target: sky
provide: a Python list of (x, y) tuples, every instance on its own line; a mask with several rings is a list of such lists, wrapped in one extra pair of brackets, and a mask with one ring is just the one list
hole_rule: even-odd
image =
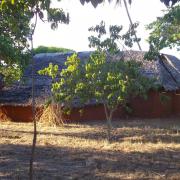
[[(129, 25), (129, 21), (123, 4), (123, 2), (121, 6), (116, 6), (115, 2), (110, 4), (107, 2), (100, 5), (95, 9), (90, 3), (86, 3), (83, 7), (78, 0), (64, 0), (60, 2), (53, 1), (52, 7), (63, 8), (65, 12), (69, 12), (70, 16), (70, 21), (69, 25), (60, 24), (57, 30), (51, 30), (50, 24), (38, 21), (38, 25), (34, 37), (34, 46), (36, 47), (41, 45), (48, 46), (62, 47), (72, 49), (76, 51), (85, 51), (94, 50), (89, 48), (88, 38), (91, 34), (88, 30), (89, 27), (99, 24), (102, 20), (105, 21), (106, 25), (123, 25), (125, 31)], [(130, 13), (134, 22), (139, 22), (139, 26), (137, 29), (138, 35), (141, 39), (140, 43), (144, 51), (148, 50), (149, 44), (148, 46), (147, 40), (149, 33), (145, 28), (145, 26), (155, 20), (159, 16), (163, 16), (163, 10), (167, 8), (159, 0), (135, 0), (129, 8)], [(173, 54), (180, 58), (180, 53), (174, 50), (165, 49), (161, 52), (168, 54)], [(134, 50), (138, 50), (136, 43), (132, 49)]]

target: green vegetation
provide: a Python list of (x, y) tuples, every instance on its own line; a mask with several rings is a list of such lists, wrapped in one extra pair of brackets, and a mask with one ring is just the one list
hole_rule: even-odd
[(27, 45), (27, 37), (30, 30), (30, 28), (28, 24), (28, 20), (29, 16), (24, 14), (23, 13), (22, 8), (22, 4), (18, 3), (16, 6), (12, 4), (11, 3), (10, 1), (6, 1), (1, 5), (0, 12), (0, 73), (4, 74), (5, 80), (5, 84), (9, 84), (13, 81), (18, 79), (22, 73), (23, 69), (28, 62), (28, 52), (25, 53), (25, 48)]
[[(90, 47), (94, 47), (95, 48), (99, 51), (104, 51), (109, 54), (115, 55), (121, 51), (120, 47), (122, 47), (122, 49), (126, 50), (126, 48), (132, 48), (134, 43), (139, 42), (140, 42), (141, 39), (134, 36), (136, 33), (136, 28), (137, 28), (139, 24), (137, 23), (135, 23), (131, 25), (129, 25), (129, 28), (126, 33), (122, 34), (123, 26), (111, 25), (107, 32), (106, 26), (104, 21), (101, 21), (99, 25), (96, 25), (95, 27), (91, 27), (90, 26), (89, 31), (95, 34), (93, 35), (88, 38), (90, 43), (89, 44)], [(108, 35), (109, 32), (109, 37)]]
[[(38, 16), (42, 21), (46, 21), (51, 23), (51, 29), (56, 29), (59, 23), (63, 23), (68, 24), (69, 22), (69, 14), (67, 14), (60, 8), (52, 8), (49, 0), (25, 1), (24, 0), (18, 1), (8, 0), (0, 1), (0, 72), (5, 75), (5, 80), (9, 80), (9, 76), (14, 76), (11, 72), (19, 71), (18, 74), (22, 74), (24, 67), (30, 62), (31, 56), (30, 57), (31, 51), (30, 44), (28, 40), (32, 40), (32, 36), (34, 32), (36, 25), (32, 23), (32, 19), (36, 19)], [(16, 80), (17, 78), (13, 79)], [(9, 82), (6, 83), (9, 84)], [(18, 77), (20, 76), (15, 76)]]
[(6, 66), (0, 67), (0, 71), (2, 75), (3, 74), (4, 76), (3, 80), (5, 84), (5, 86), (7, 86), (11, 85), (14, 81), (18, 81), (20, 78), (22, 74), (22, 70), (16, 65), (14, 64), (10, 66)]
[(53, 102), (59, 103), (63, 103), (65, 107), (65, 110), (72, 108), (76, 101), (76, 105), (82, 106), (94, 99), (98, 103), (103, 104), (107, 121), (108, 129), (108, 140), (111, 141), (110, 131), (111, 133), (111, 123), (114, 111), (117, 109), (120, 104), (128, 109), (126, 105), (128, 101), (131, 97), (140, 95), (145, 97), (149, 89), (153, 87), (153, 80), (148, 79), (142, 76), (139, 71), (139, 64), (133, 61), (125, 62), (120, 60), (118, 61), (111, 61), (107, 62), (107, 59), (105, 53), (96, 51), (98, 52), (93, 53), (85, 65), (80, 60), (77, 55), (78, 54), (74, 54), (68, 58), (65, 64), (66, 68), (59, 72), (57, 65), (53, 65), (51, 64), (46, 68), (38, 72), (43, 75), (48, 75), (53, 78), (53, 82), (51, 88), (53, 96)]
[(67, 48), (53, 47), (39, 46), (38, 47), (34, 49), (34, 54), (45, 53), (55, 53), (60, 52), (64, 53), (69, 52), (74, 52), (74, 50), (68, 49)]
[(157, 18), (157, 20), (148, 25), (147, 29), (151, 30), (151, 32), (149, 38), (150, 49), (148, 54), (147, 54), (149, 59), (152, 59), (153, 57), (158, 55), (160, 51), (161, 50), (165, 48), (176, 48), (179, 52), (180, 50), (180, 9), (180, 5), (177, 4), (177, 5), (170, 7), (164, 12), (166, 12), (164, 16), (162, 17)]
[(92, 100), (94, 100), (99, 104), (103, 104), (106, 117), (107, 121), (107, 129), (108, 139), (110, 142), (111, 138), (110, 134), (111, 132), (111, 123), (114, 111), (121, 105), (128, 108), (126, 105), (130, 97), (139, 95), (145, 97), (149, 89), (154, 87), (154, 81), (142, 76), (139, 70), (140, 64), (134, 61), (124, 61), (124, 59), (121, 59), (114, 61), (112, 59), (108, 60), (107, 53), (112, 55), (117, 55), (119, 49), (116, 40), (122, 39), (125, 45), (131, 47), (133, 43), (136, 39), (132, 37), (136, 26), (130, 27), (127, 33), (121, 35), (122, 26), (110, 26), (109, 31), (110, 35), (106, 38), (103, 37), (106, 35), (105, 23), (101, 23), (101, 24), (94, 27), (90, 28), (90, 30), (98, 33), (97, 37), (93, 36), (89, 37), (90, 42), (90, 46), (96, 47), (98, 49), (89, 58), (86, 63), (82, 63), (77, 54), (70, 56), (65, 63), (66, 68), (59, 72), (58, 66), (50, 64), (49, 67), (39, 71), (40, 74), (45, 75), (49, 75), (53, 80), (51, 88), (53, 96), (53, 102), (59, 103), (63, 103), (66, 109), (71, 109), (75, 102), (80, 106), (82, 106), (88, 103)]

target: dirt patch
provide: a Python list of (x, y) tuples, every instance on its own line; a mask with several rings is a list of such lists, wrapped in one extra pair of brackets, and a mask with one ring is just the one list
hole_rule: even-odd
[[(156, 119), (154, 120), (135, 120), (131, 121), (123, 120), (114, 122), (113, 137), (113, 142), (109, 145), (106, 140), (106, 129), (105, 122), (106, 121), (76, 124), (69, 124), (64, 127), (51, 127), (40, 124), (38, 124), (38, 134), (36, 156), (35, 163), (36, 179), (89, 179), (164, 179), (180, 179), (180, 120), (176, 119), (161, 119)], [(0, 128), (0, 179), (28, 179), (28, 169), (32, 138), (33, 127), (31, 123), (18, 123), (2, 122)]]

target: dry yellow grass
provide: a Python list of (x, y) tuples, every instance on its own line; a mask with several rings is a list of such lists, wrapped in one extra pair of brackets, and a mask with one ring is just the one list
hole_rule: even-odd
[[(114, 122), (113, 137), (112, 143), (108, 144), (106, 137), (106, 129), (105, 122), (97, 122), (73, 124), (68, 124), (63, 127), (57, 127), (47, 126), (41, 123), (38, 123), (38, 134), (36, 156), (35, 166), (36, 172), (36, 179), (89, 179), (175, 179), (180, 179), (180, 120), (176, 119), (157, 119), (155, 120), (120, 120)], [(30, 147), (32, 140), (33, 127), (31, 123), (22, 124), (24, 123), (2, 122), (0, 128), (0, 179), (27, 179), (28, 175), (28, 167), (30, 152)]]
[[(44, 108), (43, 112), (39, 119), (39, 122), (47, 126), (60, 126), (64, 124), (63, 120), (62, 119), (62, 112), (59, 106), (58, 105), (54, 106), (56, 105), (52, 106), (54, 105), (49, 105), (48, 107)], [(38, 120), (38, 116), (37, 114), (37, 118)]]

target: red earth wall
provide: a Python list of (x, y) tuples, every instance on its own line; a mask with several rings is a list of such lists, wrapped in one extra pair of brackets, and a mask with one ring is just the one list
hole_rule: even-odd
[[(85, 106), (85, 109), (84, 107), (82, 113), (78, 112), (81, 110), (77, 108), (75, 108), (72, 110), (70, 115), (65, 115), (64, 113), (63, 118), (66, 121), (80, 121), (84, 120), (88, 121), (95, 120), (102, 120), (106, 119), (103, 105), (96, 105), (92, 106)], [(114, 113), (113, 118), (116, 119), (122, 118), (126, 116), (125, 115), (124, 111), (122, 107), (119, 107)]]
[(180, 90), (175, 93), (174, 94), (172, 99), (173, 107), (173, 114), (180, 116)]
[[(131, 115), (131, 116), (135, 117), (150, 118), (158, 118), (171, 116), (173, 111), (173, 95), (174, 97), (173, 93), (169, 92), (164, 93), (150, 92), (147, 100), (143, 100), (145, 99), (139, 97), (132, 99), (132, 101), (130, 103), (130, 107), (131, 107), (133, 111)], [(164, 102), (161, 101), (161, 96), (163, 95), (169, 97), (169, 100), (168, 100)]]
[[(132, 100), (129, 104), (132, 110), (133, 110), (131, 114), (129, 114), (120, 106), (114, 114), (113, 118), (118, 119), (123, 118), (129, 116), (129, 117), (150, 118), (158, 118), (172, 116), (180, 116), (180, 91), (178, 92), (168, 92), (164, 93), (152, 92), (149, 93), (149, 98), (146, 100), (143, 99), (138, 97), (133, 99)], [(63, 115), (63, 119), (67, 121), (73, 121), (88, 120), (86, 121), (95, 120), (103, 120), (105, 119), (105, 115), (104, 110), (102, 105), (96, 105), (92, 106), (85, 106), (82, 114), (80, 113), (78, 108), (74, 108), (71, 113), (70, 115)], [(20, 122), (31, 122), (32, 120), (32, 111), (31, 106), (1, 106), (0, 109), (0, 118), (2, 119), (3, 116), (6, 116), (13, 121)], [(161, 94), (163, 94), (170, 97), (170, 100), (165, 102), (166, 103), (162, 103), (160, 99)], [(42, 115), (42, 108), (37, 108), (36, 110), (40, 116), (41, 113)]]
[[(6, 117), (7, 118), (12, 121), (17, 122), (32, 122), (32, 106), (1, 106), (0, 109), (0, 117), (3, 121)], [(36, 108), (36, 112), (38, 112), (38, 115), (39, 113), (41, 109), (42, 108)]]

